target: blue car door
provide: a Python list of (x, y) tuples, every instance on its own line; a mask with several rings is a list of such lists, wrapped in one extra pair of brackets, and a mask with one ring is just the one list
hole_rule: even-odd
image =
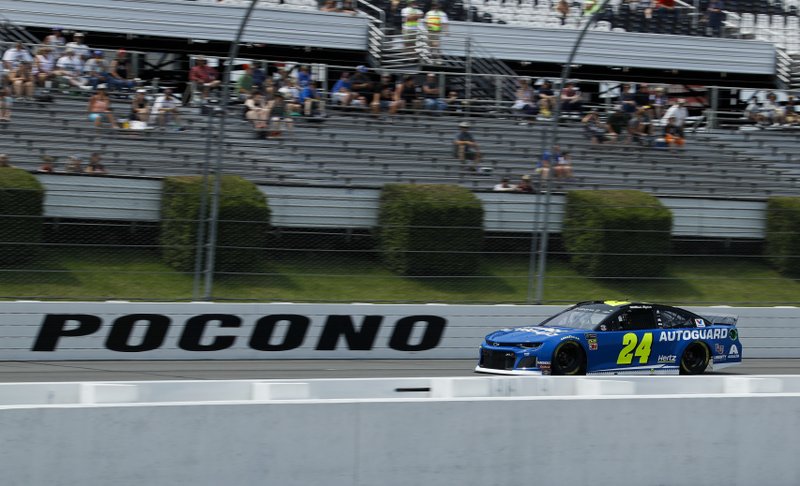
[(616, 371), (639, 371), (647, 373), (658, 365), (659, 359), (664, 360), (664, 356), (667, 351), (668, 343), (660, 342), (659, 337), (660, 330), (655, 317), (653, 305), (632, 305), (624, 308), (611, 315), (600, 325), (597, 335), (598, 341), (596, 359), (591, 360), (592, 350), (589, 351), (589, 372)]

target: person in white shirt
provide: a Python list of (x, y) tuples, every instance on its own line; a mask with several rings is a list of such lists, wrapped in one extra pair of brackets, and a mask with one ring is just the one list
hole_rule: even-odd
[(437, 2), (432, 5), (431, 9), (426, 13), (424, 19), (424, 24), (427, 31), (429, 44), (433, 55), (438, 57), (441, 54), (439, 49), (441, 36), (447, 33), (449, 19), (447, 15), (441, 8), (440, 4)]
[(500, 192), (511, 192), (516, 191), (516, 186), (511, 184), (508, 177), (503, 177), (500, 183), (496, 184), (493, 188), (493, 191)]
[(401, 10), (402, 28), (404, 43), (406, 48), (414, 47), (416, 43), (417, 37), (419, 30), (420, 24), (425, 13), (417, 7), (417, 2), (414, 0), (409, 0), (408, 6)]
[(56, 60), (51, 47), (45, 46), (41, 46), (38, 50), (33, 62), (33, 73), (37, 80), (38, 86), (43, 86), (54, 78)]
[(79, 32), (73, 35), (73, 41), (66, 44), (66, 48), (74, 51), (75, 55), (79, 57), (83, 61), (87, 60), (91, 55), (89, 47), (84, 43), (84, 34)]
[(682, 98), (677, 100), (676, 104), (671, 105), (662, 118), (661, 122), (664, 127), (671, 124), (677, 128), (682, 138), (685, 123), (688, 116), (688, 112), (685, 106), (686, 100)]
[(64, 55), (57, 60), (56, 67), (55, 76), (65, 82), (74, 87), (80, 87), (84, 84), (81, 77), (83, 69), (83, 63), (71, 49), (67, 49)]
[(48, 46), (52, 48), (55, 55), (61, 55), (65, 48), (66, 40), (63, 35), (61, 27), (52, 27), (52, 33), (45, 38), (43, 43)]
[(2, 62), (3, 60), (3, 66), (5, 70), (10, 71), (18, 68), (19, 64), (22, 62), (32, 62), (32, 58), (21, 42), (17, 42), (14, 47), (7, 50), (3, 55)]
[(152, 107), (150, 124), (153, 124), (157, 122), (160, 127), (166, 127), (167, 122), (173, 122), (179, 131), (184, 130), (180, 125), (178, 109), (179, 103), (171, 88), (166, 88), (163, 94), (157, 97)]

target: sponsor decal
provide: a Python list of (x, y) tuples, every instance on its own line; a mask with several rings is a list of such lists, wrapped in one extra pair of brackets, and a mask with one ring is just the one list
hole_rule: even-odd
[(716, 345), (715, 343), (715, 353), (718, 355), (724, 355), (725, 353), (725, 348), (723, 344), (721, 344), (717, 343)]
[[(233, 329), (242, 327), (242, 317), (230, 314), (200, 314), (175, 322), (170, 316), (159, 314), (133, 314), (120, 316), (104, 326), (103, 317), (89, 314), (46, 314), (31, 351), (54, 352), (60, 345), (71, 348), (80, 347), (75, 340), (102, 332), (105, 338), (103, 344), (107, 350), (125, 353), (153, 351), (165, 347), (200, 352), (220, 351), (233, 347), (238, 339), (246, 340), (250, 349), (267, 352), (292, 350), (303, 345), (312, 322), (311, 317), (297, 314), (274, 314), (260, 317), (252, 327), (249, 337), (236, 335), (233, 331), (224, 332), (223, 328)], [(360, 325), (349, 315), (327, 315), (322, 325), (315, 344), (315, 350), (326, 351), (342, 348), (367, 351), (385, 343), (375, 343), (378, 331), (386, 319), (381, 315), (360, 316)], [(444, 317), (429, 315), (404, 316), (393, 323), (387, 347), (399, 351), (422, 351), (435, 348), (441, 340), (447, 321)], [(168, 332), (177, 327), (177, 340), (167, 338)]]
[(730, 339), (732, 340), (736, 340), (738, 337), (738, 330), (736, 329), (731, 329), (729, 335)]
[(703, 339), (720, 339), (728, 336), (728, 329), (712, 328), (704, 328), (706, 329), (682, 330), (669, 330), (660, 332), (659, 342), (672, 341), (681, 341)]
[(602, 331), (606, 331), (607, 330), (607, 326), (605, 324), (601, 324), (599, 329)]
[(561, 338), (560, 341), (561, 341), (569, 339), (575, 340), (579, 340), (580, 339), (576, 336), (572, 335), (568, 335)]
[(729, 358), (739, 358), (739, 353), (738, 348), (736, 344), (732, 344), (729, 350), (728, 357)]
[(727, 360), (727, 357), (724, 355), (716, 355), (713, 357), (713, 361), (716, 362), (723, 362)]
[(676, 356), (674, 355), (658, 355), (657, 362), (658, 363), (675, 363), (676, 361)]
[(705, 328), (706, 326), (704, 320), (700, 318), (699, 318), (694, 319), (694, 320), (696, 327), (701, 328)]
[(595, 333), (586, 333), (585, 335), (587, 339), (595, 339), (597, 338), (597, 334)]
[(589, 350), (594, 351), (596, 351), (598, 348), (598, 344), (597, 339), (588, 339), (587, 343), (588, 341)]
[(565, 332), (554, 328), (534, 327), (530, 327), (528, 328), (518, 328), (514, 329), (514, 331), (531, 333), (535, 335), (550, 336), (555, 336)]
[(538, 361), (537, 364), (538, 368), (541, 370), (543, 375), (550, 375), (551, 373), (551, 362), (549, 361)]

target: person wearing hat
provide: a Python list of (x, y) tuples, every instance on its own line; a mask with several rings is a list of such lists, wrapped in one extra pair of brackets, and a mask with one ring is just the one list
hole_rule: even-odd
[(204, 56), (198, 56), (195, 60), (195, 66), (191, 68), (189, 75), (189, 81), (195, 86), (194, 91), (200, 89), (203, 100), (207, 99), (211, 90), (219, 87), (221, 83), (218, 71), (214, 68), (208, 65)]
[(91, 52), (92, 57), (85, 62), (83, 67), (84, 75), (88, 85), (95, 89), (96, 89), (99, 84), (107, 84), (107, 76), (108, 66), (102, 50), (95, 50)]
[(424, 17), (424, 12), (418, 8), (416, 0), (408, 0), (407, 6), (401, 10), (402, 31), (404, 40), (404, 44), (406, 48), (411, 48), (415, 47), (420, 26), (420, 20)]
[(151, 109), (151, 123), (157, 122), (160, 128), (165, 128), (168, 122), (173, 122), (176, 126), (176, 130), (183, 131), (184, 129), (180, 124), (180, 119), (179, 115), (178, 102), (177, 98), (174, 96), (172, 88), (165, 88), (163, 94), (157, 97)]
[(359, 65), (350, 80), (351, 88), (351, 96), (349, 101), (349, 105), (356, 106), (366, 107), (373, 94), (373, 82), (368, 73), (368, 67), (361, 65)]
[(95, 127), (100, 127), (103, 118), (106, 118), (112, 128), (117, 128), (117, 126), (111, 110), (111, 101), (106, 92), (106, 85), (102, 84), (99, 84), (94, 95), (90, 98), (87, 109), (89, 120), (93, 122)]
[(83, 61), (87, 60), (90, 56), (90, 49), (84, 42), (85, 37), (83, 33), (79, 32), (73, 33), (73, 41), (66, 44), (66, 48), (74, 51), (75, 55), (79, 57)]
[(467, 160), (472, 161), (473, 165), (468, 168), (469, 170), (476, 171), (481, 159), (481, 154), (479, 146), (473, 135), (469, 131), (471, 124), (465, 120), (459, 124), (459, 132), (453, 142), (455, 150), (455, 155), (461, 163), (465, 163)]
[(533, 193), (534, 189), (531, 183), (531, 179), (530, 175), (526, 174), (521, 177), (520, 183), (516, 186), (515, 191), (525, 193)]
[(684, 128), (686, 120), (688, 116), (688, 111), (686, 107), (686, 101), (684, 98), (680, 98), (672, 105), (671, 105), (662, 118), (662, 123), (665, 127), (671, 125), (675, 127), (674, 133), (682, 139), (684, 136)]
[(83, 70), (83, 63), (72, 49), (67, 49), (64, 54), (64, 55), (59, 58), (56, 64), (56, 69), (54, 73), (55, 77), (61, 81), (75, 88), (80, 88), (84, 83), (81, 77)]
[(64, 168), (65, 172), (70, 173), (82, 173), (83, 171), (82, 162), (81, 158), (77, 155), (69, 156)]

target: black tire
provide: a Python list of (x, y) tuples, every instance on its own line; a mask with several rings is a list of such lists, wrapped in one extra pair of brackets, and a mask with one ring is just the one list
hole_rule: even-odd
[(576, 341), (566, 341), (559, 344), (553, 354), (551, 365), (552, 375), (581, 375), (586, 373), (586, 358), (582, 346)]
[(693, 342), (687, 346), (681, 357), (680, 364), (680, 374), (685, 375), (693, 375), (702, 374), (708, 366), (711, 357), (709, 349), (703, 342)]

